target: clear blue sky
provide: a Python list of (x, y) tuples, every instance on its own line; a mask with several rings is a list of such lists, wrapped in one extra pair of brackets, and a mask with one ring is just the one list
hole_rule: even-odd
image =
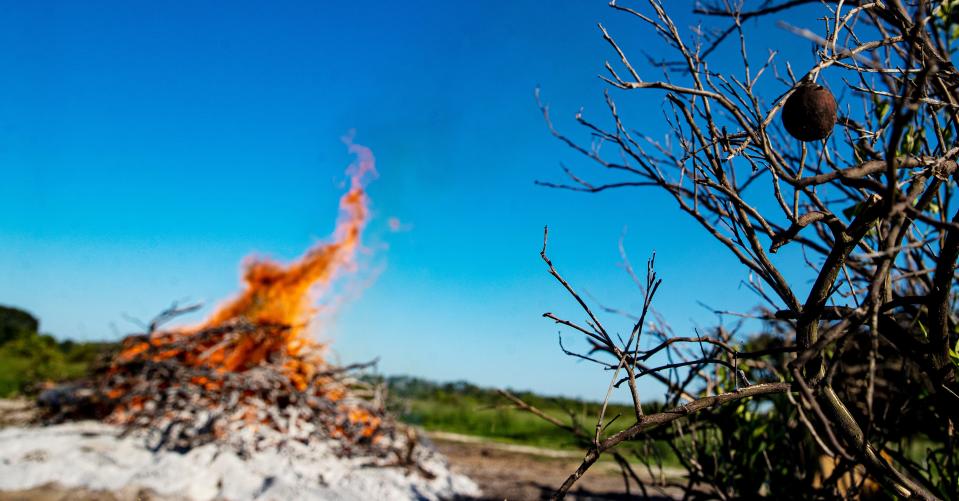
[[(614, 57), (595, 26), (600, 20), (630, 48), (657, 53), (663, 46), (644, 26), (596, 1), (520, 2), (8, 2), (0, 24), (0, 303), (26, 308), (41, 318), (43, 329), (60, 337), (113, 340), (136, 328), (124, 316), (146, 319), (176, 300), (204, 300), (209, 307), (237, 290), (240, 260), (253, 252), (288, 261), (331, 231), (348, 154), (339, 137), (350, 131), (376, 155), (380, 177), (370, 188), (374, 217), (366, 236), (371, 281), (322, 333), (344, 361), (381, 357), (382, 372), (595, 397), (602, 395), (609, 375), (562, 355), (556, 343), (557, 327), (540, 316), (546, 310), (582, 318), (539, 261), (543, 225), (550, 225), (553, 260), (574, 284), (613, 306), (634, 309), (642, 300), (618, 265), (617, 241), (625, 225), (633, 261), (640, 265), (654, 248), (664, 284), (656, 305), (681, 333), (716, 320), (697, 301), (721, 308), (745, 310), (756, 301), (738, 285), (745, 275), (734, 259), (658, 192), (638, 189), (590, 196), (534, 187), (534, 179), (560, 179), (560, 161), (589, 173), (590, 166), (548, 135), (532, 96), (539, 84), (560, 126), (577, 133), (571, 117), (581, 106), (596, 119), (603, 118), (601, 73), (605, 59)], [(664, 135), (659, 94), (615, 94), (634, 125), (653, 135)], [(808, 65), (808, 46), (756, 24), (758, 58), (771, 40)], [(696, 22), (683, 2), (669, 2), (681, 27)], [(407, 231), (389, 232), (389, 217), (403, 221)], [(649, 76), (660, 70), (639, 64)]]

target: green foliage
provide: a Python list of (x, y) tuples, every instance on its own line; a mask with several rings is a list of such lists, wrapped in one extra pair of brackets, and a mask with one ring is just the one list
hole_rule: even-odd
[(933, 20), (947, 35), (947, 51), (951, 54), (955, 54), (956, 50), (953, 46), (953, 42), (959, 39), (959, 1), (953, 0), (942, 0), (933, 11)]
[(959, 369), (959, 340), (957, 340), (956, 345), (948, 350), (948, 354), (950, 359), (955, 366)]
[(908, 155), (913, 156), (918, 155), (922, 152), (925, 141), (925, 129), (920, 128), (916, 128), (912, 125), (907, 125), (901, 139), (899, 150), (899, 155)]
[(97, 357), (113, 346), (107, 343), (82, 343), (71, 341), (58, 342), (51, 336), (38, 333), (39, 322), (31, 315), (23, 310), (7, 307), (0, 307), (0, 396), (4, 398), (21, 395), (29, 395), (36, 392), (40, 384), (79, 378), (87, 374)]
[[(399, 417), (406, 422), (431, 430), (451, 432), (492, 438), (504, 441), (549, 447), (575, 447), (575, 439), (568, 433), (528, 413), (515, 411), (507, 406), (505, 400), (493, 390), (484, 389), (465, 382), (438, 384), (419, 379), (406, 377), (390, 377), (386, 382), (394, 398), (393, 406)], [(562, 419), (568, 419), (562, 407), (572, 408), (582, 412), (587, 410), (581, 402), (567, 399), (552, 400), (537, 396), (532, 396), (535, 401), (551, 414)]]
[[(734, 405), (715, 409), (693, 419), (690, 428), (697, 438), (680, 456), (694, 474), (724, 487), (727, 492), (734, 492), (745, 497), (761, 497), (763, 493), (774, 492), (783, 498), (815, 498), (808, 471), (814, 471), (817, 457), (811, 444), (797, 420), (795, 409), (781, 396), (743, 401)], [(703, 469), (696, 473), (696, 462)]]
[[(483, 388), (464, 382), (439, 384), (411, 377), (391, 377), (384, 380), (390, 389), (393, 411), (404, 421), (432, 431), (443, 431), (485, 437), (498, 441), (550, 448), (582, 449), (574, 435), (527, 412), (515, 409), (495, 390)], [(548, 397), (528, 392), (513, 392), (521, 399), (565, 423), (569, 423), (572, 417), (590, 433), (600, 411), (599, 403), (559, 397)], [(606, 410), (607, 421), (621, 415), (607, 428), (606, 434), (621, 430), (629, 424), (633, 411), (631, 406), (611, 403)], [(656, 452), (668, 455), (667, 447), (662, 446)], [(639, 451), (642, 444), (636, 444), (635, 450)], [(650, 411), (657, 405), (652, 404)]]
[(0, 344), (3, 344), (25, 334), (34, 333), (39, 331), (39, 323), (37, 319), (27, 312), (19, 309), (0, 305)]

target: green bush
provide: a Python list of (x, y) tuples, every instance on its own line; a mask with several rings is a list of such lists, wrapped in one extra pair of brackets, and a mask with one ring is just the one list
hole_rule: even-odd
[(79, 378), (88, 373), (97, 357), (112, 346), (107, 343), (97, 343), (66, 341), (59, 342), (51, 336), (38, 333), (39, 321), (29, 313), (15, 308), (0, 306), (0, 397), (6, 398), (34, 394), (44, 382), (55, 382)]
[(35, 333), (39, 331), (39, 323), (37, 319), (27, 312), (19, 309), (0, 305), (0, 345), (12, 340), (23, 334)]

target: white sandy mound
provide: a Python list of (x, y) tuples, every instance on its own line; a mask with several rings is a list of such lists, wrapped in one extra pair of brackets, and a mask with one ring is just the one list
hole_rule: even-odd
[(336, 457), (326, 443), (305, 445), (297, 442), (277, 450), (258, 452), (245, 459), (222, 447), (211, 444), (195, 448), (185, 454), (167, 451), (152, 452), (145, 448), (141, 438), (129, 437), (119, 438), (119, 428), (100, 423), (87, 421), (44, 427), (13, 427), (0, 429), (0, 491), (22, 490), (53, 483), (68, 487), (84, 487), (89, 489), (115, 491), (139, 488), (150, 489), (165, 497), (196, 500), (399, 500), (408, 499), (437, 500), (480, 495), (477, 487), (469, 478), (451, 473), (443, 456), (434, 453), (421, 461), (422, 466), (436, 476), (431, 480), (396, 467), (362, 467), (369, 459)]

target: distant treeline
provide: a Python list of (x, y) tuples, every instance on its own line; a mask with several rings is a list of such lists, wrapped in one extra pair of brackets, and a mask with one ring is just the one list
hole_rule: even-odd
[(110, 343), (94, 342), (59, 341), (49, 335), (39, 333), (40, 325), (38, 319), (26, 311), (14, 307), (0, 306), (0, 397), (28, 396), (36, 393), (44, 383), (75, 379), (87, 374), (96, 358), (114, 346)]
[[(403, 399), (425, 399), (437, 401), (469, 399), (484, 403), (488, 406), (501, 406), (507, 403), (495, 388), (482, 387), (466, 381), (436, 382), (411, 376), (374, 376), (366, 379), (385, 383), (395, 397)], [(510, 393), (539, 408), (562, 408), (581, 412), (585, 408), (591, 410), (601, 404), (592, 400), (585, 400), (559, 396), (548, 396), (528, 391), (508, 389)], [(610, 403), (607, 412), (614, 416), (616, 412), (628, 410), (632, 412), (632, 406)], [(660, 406), (658, 402), (649, 403), (650, 410), (658, 410)]]

